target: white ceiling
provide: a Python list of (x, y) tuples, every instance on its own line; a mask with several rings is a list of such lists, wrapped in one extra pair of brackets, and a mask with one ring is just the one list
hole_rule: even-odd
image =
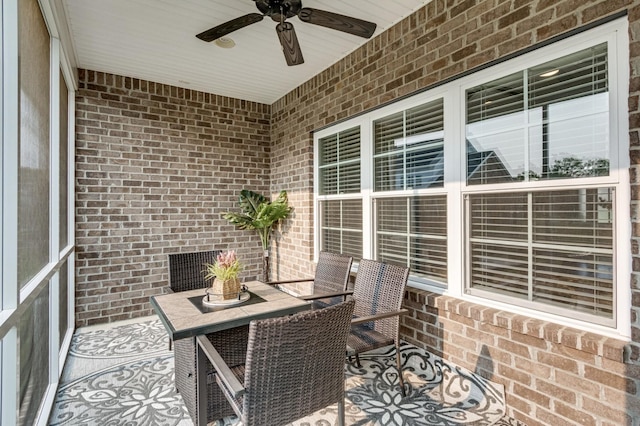
[[(287, 67), (275, 29), (276, 23), (266, 16), (262, 21), (228, 34), (237, 43), (233, 49), (225, 49), (197, 39), (196, 34), (230, 20), (251, 13), (259, 13), (253, 0), (62, 0), (74, 51), (74, 61), (78, 67), (121, 75), (252, 101), (270, 104), (368, 41), (367, 39), (300, 21), (297, 16), (287, 20), (294, 25), (305, 61), (302, 65)], [(377, 28), (373, 38), (426, 4), (431, 0), (303, 0), (302, 6), (351, 16), (377, 23)]]

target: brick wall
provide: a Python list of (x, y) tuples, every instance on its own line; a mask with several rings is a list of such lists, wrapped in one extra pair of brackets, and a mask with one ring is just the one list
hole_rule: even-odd
[(629, 345), (622, 341), (525, 316), (505, 312), (453, 298), (415, 289), (409, 289), (404, 305), (411, 313), (403, 318), (401, 333), (403, 339), (426, 349), (480, 375), (505, 386), (509, 414), (530, 426), (543, 425), (637, 425), (640, 420), (640, 366), (628, 360)]
[(270, 110), (269, 106), (128, 78), (80, 69), (76, 110), (76, 326), (120, 320), (152, 314), (148, 296), (162, 293), (168, 286), (168, 253), (234, 248), (245, 266), (241, 279), (260, 278), (262, 269), (260, 243), (256, 234), (236, 229), (220, 216), (224, 211), (237, 211), (238, 192), (246, 187), (268, 195), (270, 140), (269, 130)]
[(628, 11), (631, 68), (629, 101), (632, 174), (633, 274), (629, 281), (632, 295), (632, 344), (563, 327), (416, 290), (409, 291), (406, 302), (411, 312), (404, 322), (402, 331), (404, 338), (505, 384), (510, 415), (531, 425), (640, 425), (640, 220), (638, 214), (638, 181), (640, 116), (638, 112), (640, 88), (640, 2), (629, 0), (433, 0), (423, 8), (282, 98), (272, 105), (272, 191), (285, 186), (294, 196), (295, 204), (309, 214), (297, 214), (290, 223), (290, 232), (279, 241), (277, 257), (279, 278), (293, 277), (312, 270), (313, 242), (313, 151), (312, 131), (456, 76), (487, 63), (619, 12)]

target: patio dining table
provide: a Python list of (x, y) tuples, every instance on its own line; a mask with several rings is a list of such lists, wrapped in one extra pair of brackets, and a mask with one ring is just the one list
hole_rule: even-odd
[[(244, 282), (250, 295), (250, 299), (242, 303), (211, 307), (203, 303), (205, 289), (199, 289), (150, 297), (150, 302), (174, 343), (176, 388), (180, 393), (195, 424), (201, 426), (206, 425), (208, 421), (219, 419), (232, 413), (216, 383), (207, 383), (207, 374), (208, 366), (198, 362), (195, 339), (197, 335), (220, 336), (225, 335), (225, 339), (237, 340), (233, 344), (246, 346), (246, 335), (247, 325), (253, 320), (287, 315), (310, 309), (310, 303), (258, 281)], [(210, 385), (208, 401), (204, 401), (199, 395), (206, 385)], [(225, 348), (220, 348), (223, 353)]]

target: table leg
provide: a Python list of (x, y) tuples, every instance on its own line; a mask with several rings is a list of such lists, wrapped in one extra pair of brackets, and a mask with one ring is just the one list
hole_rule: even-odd
[[(212, 372), (213, 368), (205, 357), (202, 361), (199, 357), (195, 338), (185, 338), (174, 342), (176, 386), (182, 397), (195, 425), (205, 425), (210, 422), (235, 414), (222, 391), (214, 379)], [(248, 337), (248, 326), (243, 326), (210, 334), (206, 336), (229, 366), (236, 366), (245, 362)]]
[(196, 361), (197, 381), (196, 379), (197, 387), (196, 391), (197, 393), (197, 426), (207, 426), (207, 410), (208, 406), (207, 377), (208, 361), (206, 355), (196, 342), (196, 347), (197, 357)]

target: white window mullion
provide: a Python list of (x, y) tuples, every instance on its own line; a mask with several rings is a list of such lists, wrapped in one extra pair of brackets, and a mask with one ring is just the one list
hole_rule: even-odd
[[(447, 291), (452, 297), (462, 297), (467, 280), (466, 270), (469, 266), (468, 245), (464, 244), (464, 239), (469, 237), (468, 226), (464, 219), (469, 214), (464, 212), (467, 206), (463, 192), (463, 183), (466, 179), (466, 146), (464, 142), (465, 126), (464, 120), (458, 119), (465, 116), (465, 102), (463, 98), (464, 91), (456, 86), (452, 91), (444, 96), (444, 188), (447, 195), (447, 236), (448, 244), (447, 255), (448, 267), (447, 276), (449, 277)], [(455, 280), (451, 277), (461, 277)]]
[(531, 175), (531, 160), (530, 156), (531, 152), (531, 138), (530, 134), (531, 130), (531, 121), (529, 107), (529, 98), (528, 69), (525, 69), (523, 73), (523, 79), (524, 101), (523, 99), (524, 106), (523, 121), (524, 119), (523, 128), (523, 138), (524, 142), (523, 146), (524, 170), (524, 181), (526, 182), (530, 181)]
[(374, 178), (374, 162), (373, 158), (374, 152), (373, 143), (373, 134), (372, 129), (373, 123), (369, 116), (365, 116), (361, 125), (361, 183), (362, 205), (362, 228), (363, 232), (362, 239), (362, 256), (366, 259), (371, 259), (375, 258), (374, 247), (375, 244), (374, 233), (375, 228), (374, 217), (375, 206), (373, 198)]
[(533, 248), (533, 194), (529, 193), (527, 197), (528, 206), (527, 213), (527, 238), (528, 260), (528, 300), (531, 301), (533, 300), (533, 285), (534, 285), (533, 268), (534, 263)]
[[(406, 262), (405, 266), (410, 267), (411, 265), (411, 240), (412, 232), (411, 225), (412, 221), (411, 218), (413, 213), (411, 206), (411, 198), (407, 197), (405, 201), (406, 205), (406, 222), (407, 226), (406, 231), (406, 253), (405, 251)], [(406, 164), (406, 158), (405, 161)], [(405, 174), (406, 177), (406, 171)], [(406, 184), (406, 178), (405, 181)]]

